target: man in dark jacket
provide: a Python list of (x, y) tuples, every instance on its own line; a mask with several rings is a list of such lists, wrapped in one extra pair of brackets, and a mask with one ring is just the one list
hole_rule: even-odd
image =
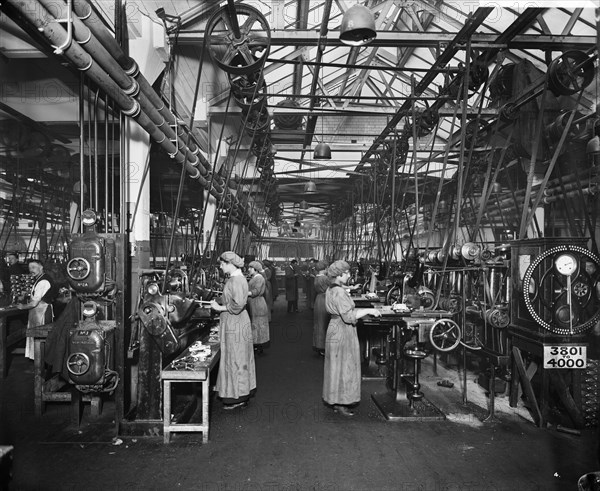
[(11, 290), (10, 281), (10, 274), (8, 266), (4, 259), (0, 259), (0, 298), (10, 297), (10, 288)]
[(298, 312), (298, 277), (300, 273), (297, 264), (297, 260), (293, 259), (285, 268), (285, 279), (286, 299), (288, 303), (287, 313)]
[(9, 274), (10, 276), (14, 275), (18, 275), (27, 274), (28, 272), (26, 267), (18, 261), (18, 255), (15, 253), (8, 253), (6, 257), (9, 265)]

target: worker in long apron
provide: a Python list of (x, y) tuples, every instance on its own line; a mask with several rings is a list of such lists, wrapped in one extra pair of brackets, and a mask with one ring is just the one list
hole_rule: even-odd
[[(35, 259), (29, 261), (29, 271), (34, 280), (31, 291), (28, 303), (20, 304), (18, 308), (29, 310), (27, 327), (30, 328), (42, 326), (53, 322), (53, 309), (52, 305), (58, 294), (58, 289), (50, 275), (44, 272), (44, 267), (41, 261)], [(33, 360), (34, 358), (34, 341), (32, 337), (27, 337), (26, 342), (25, 356)]]
[(248, 293), (248, 283), (241, 270), (244, 265), (244, 260), (232, 251), (222, 253), (219, 259), (219, 266), (222, 272), (228, 275), (219, 304), (216, 300), (211, 300), (211, 308), (220, 313), (220, 348), (221, 352), (219, 370), (216, 385), (216, 391), (223, 402), (225, 409), (229, 410), (246, 406), (250, 397), (254, 394), (256, 387), (256, 379), (251, 322), (247, 309)]
[(323, 400), (338, 413), (345, 416), (353, 416), (352, 407), (360, 403), (361, 391), (361, 367), (359, 342), (357, 334), (356, 325), (359, 319), (368, 315), (380, 317), (382, 312), (374, 308), (364, 309), (356, 309), (354, 302), (345, 288), (350, 276), (350, 265), (344, 261), (336, 261), (328, 267), (328, 273), (331, 283), (325, 294), (325, 300), (326, 310), (331, 316), (326, 335), (323, 393)]

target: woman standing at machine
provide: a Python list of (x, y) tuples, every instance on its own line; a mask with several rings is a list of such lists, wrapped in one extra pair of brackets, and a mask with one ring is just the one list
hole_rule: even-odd
[(330, 280), (327, 274), (325, 262), (318, 261), (315, 267), (316, 275), (314, 278), (314, 289), (315, 295), (313, 317), (313, 347), (321, 356), (325, 356), (325, 342), (327, 327), (329, 322), (330, 316), (326, 309), (325, 302), (325, 293), (330, 284)]
[(269, 309), (265, 300), (266, 286), (266, 282), (264, 276), (260, 273), (262, 270), (262, 264), (258, 261), (253, 261), (249, 263), (248, 268), (251, 278), (248, 284), (248, 300), (250, 312), (254, 349), (258, 354), (262, 354), (265, 346), (269, 341)]
[(271, 272), (270, 268), (265, 265), (263, 260), (263, 269), (259, 272), (265, 280), (265, 292), (264, 297), (267, 305), (268, 313), (268, 321), (271, 322), (271, 315), (273, 308), (273, 299), (271, 277)]
[(224, 409), (232, 409), (246, 406), (249, 398), (254, 392), (256, 388), (255, 359), (253, 350), (251, 322), (246, 307), (248, 296), (248, 284), (241, 270), (244, 264), (243, 259), (233, 252), (229, 251), (223, 253), (219, 259), (219, 267), (224, 274), (229, 276), (223, 289), (223, 293), (219, 304), (216, 300), (211, 301), (211, 308), (220, 313), (220, 347), (221, 353), (219, 371), (216, 384), (216, 390), (225, 405)]
[(350, 278), (350, 265), (344, 261), (335, 261), (328, 269), (328, 273), (331, 283), (325, 294), (326, 311), (332, 315), (327, 329), (324, 370), (323, 399), (328, 404), (332, 406), (335, 411), (345, 416), (354, 415), (349, 406), (353, 406), (360, 401), (361, 385), (361, 371), (359, 343), (356, 328), (356, 324), (359, 319), (368, 315), (378, 317), (382, 314), (376, 309), (356, 309), (353, 301), (344, 287)]

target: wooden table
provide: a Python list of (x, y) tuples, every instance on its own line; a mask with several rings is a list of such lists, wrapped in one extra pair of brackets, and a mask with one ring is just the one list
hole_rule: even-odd
[(23, 327), (8, 335), (8, 318), (20, 315), (27, 316), (27, 311), (19, 308), (14, 305), (0, 306), (0, 379), (6, 378), (8, 371), (8, 357), (9, 353), (8, 348), (26, 338), (26, 322)]
[[(209, 397), (210, 375), (211, 370), (215, 367), (220, 357), (220, 344), (218, 343), (203, 343), (210, 345), (212, 352), (212, 356), (203, 362), (195, 363), (193, 369), (173, 369), (171, 364), (161, 371), (161, 377), (164, 383), (163, 398), (163, 429), (164, 443), (169, 443), (171, 433), (176, 432), (202, 432), (203, 443), (207, 443), (209, 435)], [(202, 423), (177, 423), (176, 418), (172, 418), (171, 409), (172, 398), (171, 387), (173, 383), (183, 383), (186, 382), (200, 382), (202, 390), (201, 399), (202, 409)], [(175, 362), (184, 358), (189, 354), (189, 349), (187, 349), (173, 361)]]

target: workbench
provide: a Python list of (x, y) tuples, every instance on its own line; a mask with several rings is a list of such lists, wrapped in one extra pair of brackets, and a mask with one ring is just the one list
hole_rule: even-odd
[[(365, 329), (389, 330), (387, 356), (388, 371), (386, 380), (388, 391), (381, 393), (373, 393), (371, 397), (383, 416), (389, 421), (406, 421), (439, 420), (445, 419), (445, 415), (419, 392), (418, 373), (419, 360), (406, 356), (407, 345), (412, 339), (416, 341), (414, 348), (410, 347), (411, 352), (421, 351), (425, 355), (424, 345), (428, 339), (428, 331), (436, 320), (449, 317), (449, 313), (445, 311), (402, 311), (396, 312), (386, 307), (381, 307), (382, 317), (367, 317), (362, 319), (360, 324)], [(413, 373), (409, 372), (409, 362), (414, 364)]]
[[(164, 385), (163, 392), (163, 429), (164, 443), (169, 443), (171, 434), (175, 432), (202, 432), (203, 443), (208, 443), (209, 431), (209, 401), (210, 373), (220, 359), (220, 344), (216, 342), (202, 343), (211, 347), (211, 356), (202, 362), (196, 362), (188, 368), (174, 369), (173, 367), (190, 354), (189, 348), (182, 353), (170, 364), (161, 371), (161, 379)], [(177, 416), (172, 415), (172, 396), (171, 389), (173, 383), (200, 383), (201, 389), (202, 419), (201, 423), (177, 423)]]
[[(15, 305), (6, 305), (4, 306), (0, 306), (0, 379), (4, 379), (8, 374), (8, 370), (9, 362), (8, 358), (9, 354), (9, 348), (19, 342), (26, 338), (27, 311), (19, 308)], [(23, 327), (15, 330), (9, 334), (8, 331), (8, 318), (20, 316), (24, 316), (24, 323)]]

